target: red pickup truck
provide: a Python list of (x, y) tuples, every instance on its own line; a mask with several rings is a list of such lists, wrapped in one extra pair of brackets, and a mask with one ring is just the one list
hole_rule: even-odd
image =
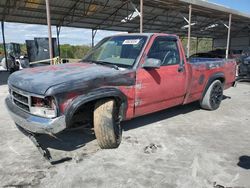
[(202, 109), (215, 110), (219, 107), (223, 97), (223, 90), (233, 86), (235, 80), (236, 64), (234, 60), (196, 58), (187, 60), (180, 40), (176, 35), (162, 34), (125, 34), (108, 37), (99, 42), (80, 63), (72, 63), (26, 69), (12, 74), (9, 78), (8, 82), (10, 95), (6, 99), (6, 105), (13, 119), (18, 126), (30, 133), (55, 134), (65, 129), (73, 126), (86, 124), (93, 126), (97, 140), (101, 148), (115, 148), (119, 146), (122, 132), (120, 125), (121, 121), (130, 119), (175, 106), (190, 103), (198, 100)]

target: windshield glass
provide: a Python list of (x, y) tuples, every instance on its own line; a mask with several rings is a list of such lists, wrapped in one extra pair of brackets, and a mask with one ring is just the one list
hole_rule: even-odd
[(85, 61), (100, 62), (104, 63), (111, 64), (122, 67), (132, 67), (133, 65), (136, 61), (138, 57), (146, 42), (147, 38), (146, 36), (137, 36), (133, 35), (133, 36), (128, 35), (126, 36), (115, 36), (106, 38), (96, 45), (96, 47), (88, 53), (83, 60)]

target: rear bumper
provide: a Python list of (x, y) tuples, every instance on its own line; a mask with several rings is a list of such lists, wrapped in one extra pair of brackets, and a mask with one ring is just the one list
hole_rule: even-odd
[(9, 96), (5, 100), (5, 104), (14, 122), (24, 129), (34, 133), (47, 134), (51, 133), (55, 134), (60, 132), (66, 128), (65, 117), (66, 116), (62, 116), (55, 118), (51, 119), (32, 115), (22, 110), (12, 103), (12, 102)]

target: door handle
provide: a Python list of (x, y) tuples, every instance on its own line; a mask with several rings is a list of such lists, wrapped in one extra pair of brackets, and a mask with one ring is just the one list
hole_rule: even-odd
[(179, 66), (178, 68), (178, 72), (184, 72), (185, 69), (184, 66)]

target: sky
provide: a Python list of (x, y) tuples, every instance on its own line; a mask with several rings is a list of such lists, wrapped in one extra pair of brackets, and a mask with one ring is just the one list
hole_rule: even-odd
[[(25, 40), (30, 40), (34, 38), (35, 37), (47, 37), (47, 26), (41, 25), (22, 24), (16, 23), (5, 23), (5, 33), (6, 43), (10, 42), (25, 43)], [(82, 44), (89, 45), (91, 44), (91, 30), (89, 29), (70, 28), (66, 27), (62, 27), (61, 29), (60, 38), (60, 42), (61, 44), (65, 44), (82, 45)], [(250, 0), (209, 0), (207, 1), (223, 5), (228, 7), (245, 13), (250, 14)], [(99, 41), (106, 36), (107, 36), (118, 33), (119, 32), (105, 31), (98, 31), (96, 35), (95, 42)], [(53, 37), (56, 37), (56, 28), (52, 26)], [(2, 38), (0, 38), (0, 43), (2, 43)], [(2, 36), (1, 31), (0, 32), (0, 36)]]
[(244, 13), (250, 14), (250, 0), (209, 0), (207, 1), (223, 5), (233, 9), (238, 10)]

